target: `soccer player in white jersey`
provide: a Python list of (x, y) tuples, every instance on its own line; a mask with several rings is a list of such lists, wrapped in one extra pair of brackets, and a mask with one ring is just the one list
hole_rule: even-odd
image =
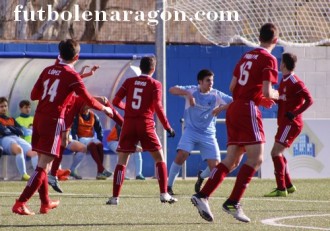
[(198, 180), (195, 186), (195, 191), (199, 192), (203, 179), (208, 177), (211, 171), (220, 161), (220, 151), (216, 136), (216, 118), (221, 111), (226, 110), (232, 101), (232, 97), (218, 90), (213, 88), (214, 77), (214, 73), (206, 68), (198, 72), (197, 79), (198, 85), (182, 86), (175, 86), (170, 88), (169, 92), (172, 94), (182, 96), (185, 98), (186, 102), (184, 113), (184, 120), (185, 122), (184, 131), (177, 147), (177, 155), (170, 168), (168, 182), (168, 192), (174, 194), (172, 188), (177, 177), (184, 163), (192, 150), (198, 149), (200, 151), (203, 161), (207, 161), (208, 167), (203, 172), (199, 172), (198, 176)]

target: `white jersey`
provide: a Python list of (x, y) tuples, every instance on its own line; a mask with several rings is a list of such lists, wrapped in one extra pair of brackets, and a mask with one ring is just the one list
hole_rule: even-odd
[(216, 117), (212, 115), (212, 110), (221, 105), (225, 105), (232, 102), (232, 97), (216, 89), (212, 88), (210, 92), (206, 93), (201, 93), (198, 86), (192, 85), (187, 86), (176, 86), (183, 90), (189, 91), (195, 99), (195, 106), (190, 106), (189, 98), (185, 97), (186, 101), (185, 106), (184, 116), (185, 124), (185, 128), (189, 128), (199, 133), (204, 134), (215, 134), (216, 130), (215, 126), (216, 124)]

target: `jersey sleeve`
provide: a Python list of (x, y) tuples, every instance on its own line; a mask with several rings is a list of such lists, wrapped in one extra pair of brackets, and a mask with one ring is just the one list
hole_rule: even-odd
[(222, 92), (217, 90), (217, 106), (222, 105), (230, 104), (233, 100), (234, 99), (230, 96)]
[(113, 103), (113, 105), (123, 110), (125, 110), (126, 105), (122, 102), (122, 99), (126, 97), (127, 91), (127, 81), (125, 80), (121, 87), (117, 92), (115, 95), (115, 96), (112, 103)]
[(43, 72), (42, 72), (39, 77), (32, 90), (30, 96), (31, 100), (40, 100), (42, 96), (42, 88), (43, 90), (42, 78)]
[(305, 101), (304, 102), (299, 108), (297, 108), (295, 112), (292, 112), (296, 115), (298, 115), (300, 114), (309, 108), (313, 103), (313, 99), (308, 89), (307, 89), (302, 81), (299, 81), (296, 85), (297, 85), (296, 89), (299, 91), (296, 91), (297, 96), (300, 97), (304, 98)]
[(265, 58), (264, 60), (265, 64), (263, 69), (262, 72), (262, 77), (263, 81), (268, 81), (274, 84), (276, 84), (278, 80), (278, 75), (277, 64), (277, 60), (276, 62), (275, 58)]

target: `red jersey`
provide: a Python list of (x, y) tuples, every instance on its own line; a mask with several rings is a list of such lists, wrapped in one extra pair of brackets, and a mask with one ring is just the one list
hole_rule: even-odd
[(82, 80), (78, 73), (69, 65), (59, 63), (48, 67), (44, 69), (36, 83), (33, 88), (31, 94), (31, 100), (39, 100), (38, 107), (37, 105), (36, 113), (40, 113), (46, 115), (53, 118), (64, 118), (65, 109), (70, 102), (72, 96), (75, 93), (83, 98), (87, 105), (97, 110), (101, 110), (104, 106), (91, 97), (93, 96), (88, 93)]
[(308, 90), (300, 79), (296, 75), (292, 73), (283, 77), (280, 83), (278, 91), (279, 91), (278, 110), (278, 125), (282, 122), (288, 121), (285, 115), (287, 112), (291, 112), (296, 116), (294, 120), (297, 124), (302, 125), (302, 112), (304, 111), (312, 104), (313, 100)]
[(236, 66), (233, 74), (237, 79), (237, 83), (234, 89), (233, 93), (233, 97), (234, 101), (238, 99), (245, 100), (253, 100), (257, 106), (258, 105), (262, 96), (262, 85), (263, 81), (269, 81), (273, 83), (277, 83), (277, 73), (278, 75), (277, 61), (275, 57), (269, 53), (266, 49), (259, 47), (243, 55), (243, 56)]
[(142, 76), (130, 78), (125, 80), (121, 87), (116, 94), (113, 103), (116, 106), (118, 106), (123, 98), (126, 97), (126, 102), (124, 120), (124, 122), (126, 118), (136, 118), (138, 122), (139, 119), (146, 121), (150, 120), (150, 121), (154, 122), (154, 113), (156, 113), (162, 124), (165, 129), (169, 129), (170, 127), (169, 123), (165, 115), (162, 104), (162, 86), (160, 82), (147, 75), (140, 75)]

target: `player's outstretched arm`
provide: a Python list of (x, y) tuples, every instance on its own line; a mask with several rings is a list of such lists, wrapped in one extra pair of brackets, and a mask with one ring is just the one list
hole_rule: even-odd
[(190, 106), (195, 106), (196, 102), (195, 103), (195, 99), (189, 91), (185, 90), (182, 89), (176, 86), (169, 88), (169, 92), (174, 95), (184, 96), (188, 98), (190, 103)]
[(101, 66), (95, 65), (93, 66), (89, 72), (85, 72), (86, 69), (90, 67), (89, 65), (85, 65), (85, 67), (84, 65), (79, 73), (82, 79), (83, 78), (89, 77), (93, 75), (94, 75), (95, 71)]

